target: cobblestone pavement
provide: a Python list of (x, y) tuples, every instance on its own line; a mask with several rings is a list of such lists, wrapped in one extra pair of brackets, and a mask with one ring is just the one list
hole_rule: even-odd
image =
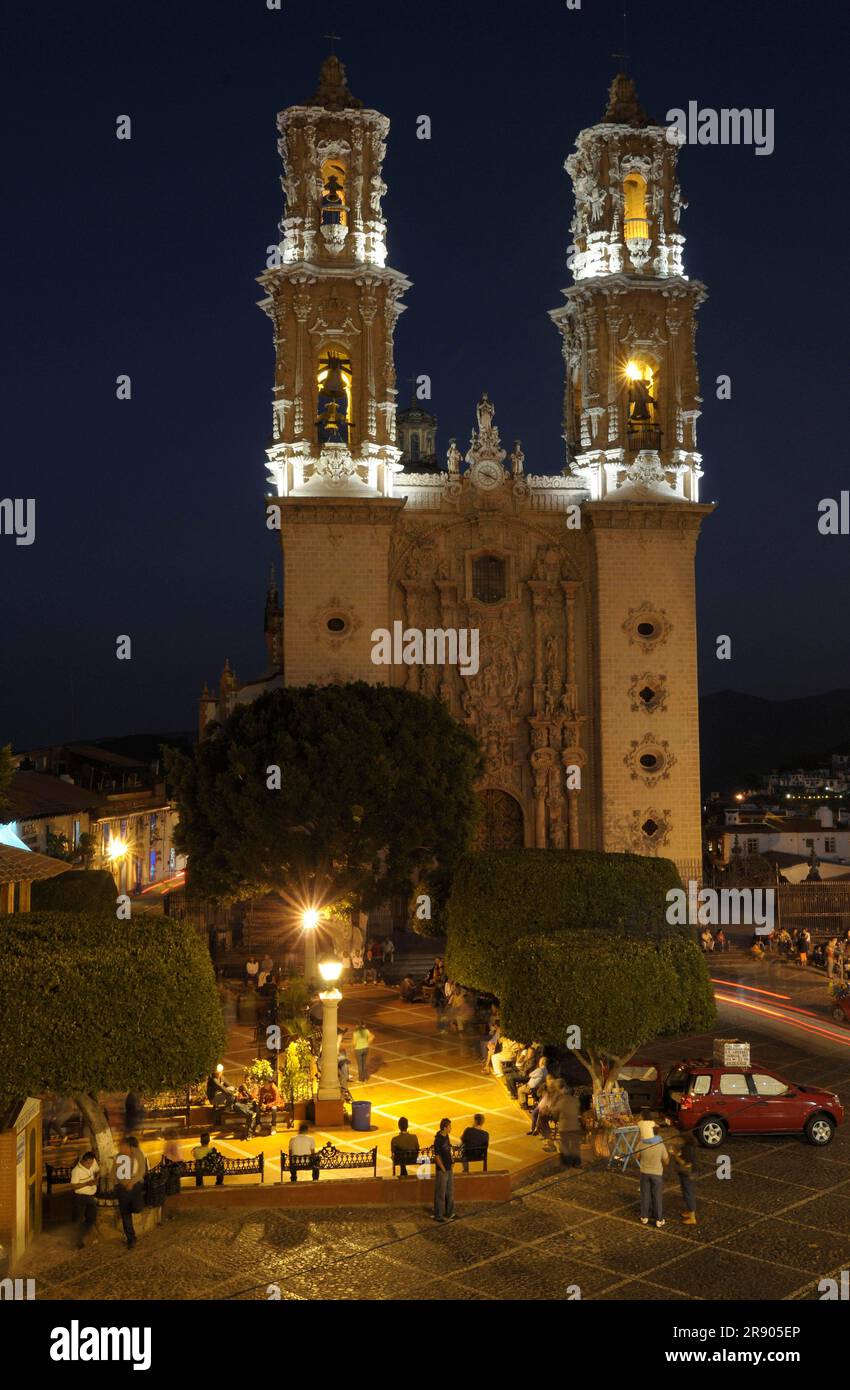
[[(504, 1204), (464, 1204), (455, 1225), (436, 1227), (422, 1209), (237, 1210), (210, 1204), (204, 1213), (180, 1213), (129, 1252), (112, 1242), (73, 1252), (67, 1226), (42, 1235), (17, 1274), (35, 1278), (37, 1297), (45, 1299), (267, 1299), (269, 1285), (278, 1285), (282, 1299), (435, 1300), (488, 1299), (563, 1299), (576, 1284), (583, 1299), (650, 1300), (725, 1298), (731, 1301), (817, 1299), (819, 1281), (850, 1267), (850, 1120), (826, 1150), (816, 1150), (797, 1138), (772, 1137), (730, 1140), (722, 1148), (732, 1159), (729, 1179), (717, 1177), (714, 1155), (702, 1153), (697, 1185), (699, 1225), (680, 1225), (682, 1205), (674, 1177), (665, 1184), (666, 1227), (660, 1231), (641, 1227), (637, 1219), (637, 1178), (598, 1166), (566, 1172), (554, 1161), (544, 1173), (515, 1174), (515, 1196)], [(850, 1115), (850, 1049), (812, 1057), (808, 1039), (775, 1038), (747, 1029), (755, 1058), (792, 1079), (836, 1090)], [(708, 1036), (652, 1044), (642, 1054), (668, 1058), (711, 1054), (712, 1038)]]

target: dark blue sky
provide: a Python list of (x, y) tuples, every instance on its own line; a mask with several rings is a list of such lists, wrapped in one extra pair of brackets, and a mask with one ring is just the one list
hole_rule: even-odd
[[(481, 389), (490, 391), (504, 439), (520, 436), (532, 471), (560, 471), (561, 353), (547, 310), (561, 303), (572, 201), (563, 163), (578, 130), (600, 119), (622, 36), (622, 0), (585, 0), (576, 12), (555, 0), (522, 6), (284, 1), (279, 13), (263, 0), (8, 4), (2, 75), (4, 216), (4, 379), (0, 497), (36, 497), (37, 541), (25, 548), (0, 535), (0, 738), (20, 746), (64, 738), (194, 726), (200, 684), (218, 676), (225, 654), (246, 679), (263, 667), (262, 604), (273, 539), (264, 531), (261, 505), (273, 364), (271, 325), (256, 307), (259, 274), (282, 212), (275, 113), (312, 93), (331, 25), (355, 95), (392, 118), (386, 176), (390, 263), (414, 280), (397, 334), (398, 384), (422, 372), (432, 377), (441, 453), (452, 434), (466, 440)], [(794, 0), (630, 3), (629, 63), (645, 106), (657, 119), (694, 99), (706, 107), (774, 107), (776, 150), (769, 158), (738, 147), (688, 147), (681, 153), (687, 273), (709, 285), (698, 338), (705, 405), (700, 427), (705, 497), (721, 504), (704, 529), (698, 566), (702, 687), (787, 696), (850, 685), (850, 629), (846, 617), (850, 538), (818, 535), (817, 501), (849, 486), (846, 355), (848, 186), (842, 136), (846, 97), (847, 7), (838, 0), (803, 6)], [(733, 661), (714, 659), (715, 634), (733, 635)], [(133, 636), (133, 661), (115, 660), (116, 634)], [(131, 374), (132, 402), (115, 401), (115, 377)], [(732, 401), (714, 399), (717, 374), (732, 375)], [(416, 115), (432, 116), (432, 141), (416, 140)], [(115, 118), (130, 114), (132, 141), (115, 140)]]

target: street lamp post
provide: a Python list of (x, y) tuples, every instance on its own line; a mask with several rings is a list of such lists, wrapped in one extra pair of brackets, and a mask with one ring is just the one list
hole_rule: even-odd
[(342, 970), (341, 962), (331, 957), (320, 961), (318, 969), (327, 987), (319, 995), (323, 1008), (322, 1047), (321, 1069), (316, 1104), (316, 1124), (328, 1127), (343, 1126), (343, 1104), (338, 1072), (338, 1007), (343, 995), (336, 985)]
[(316, 931), (320, 916), (319, 912), (315, 909), (306, 909), (302, 915), (302, 927), (304, 932), (305, 952), (305, 979), (309, 984), (313, 984), (317, 977), (316, 940)]

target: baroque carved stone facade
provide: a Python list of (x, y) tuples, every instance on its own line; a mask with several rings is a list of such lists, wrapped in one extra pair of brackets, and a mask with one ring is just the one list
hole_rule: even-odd
[[(694, 436), (699, 403), (693, 315), (705, 291), (684, 275), (676, 147), (644, 117), (628, 78), (614, 79), (604, 120), (581, 135), (567, 164), (576, 196), (574, 282), (553, 318), (561, 334), (565, 367), (563, 470), (544, 476), (529, 472), (520, 441), (504, 446), (487, 392), (479, 398), (471, 445), (465, 456), (452, 438), (443, 468), (428, 449), (419, 473), (396, 442), (393, 330), (409, 281), (387, 266), (381, 168), (389, 122), (351, 97), (340, 61), (327, 58), (316, 96), (279, 116), (287, 207), (277, 261), (261, 278), (277, 352), (267, 502), (280, 527), (284, 565), (282, 662), (268, 683), (385, 682), (440, 699), (478, 735), (483, 756), (481, 842), (667, 854), (685, 863), (701, 856), (693, 555), (701, 522), (711, 508), (697, 503), (701, 461)], [(465, 671), (457, 661), (375, 664), (375, 632), (477, 632), (478, 660)], [(252, 698), (228, 675), (227, 699)], [(209, 696), (201, 720), (218, 712)]]

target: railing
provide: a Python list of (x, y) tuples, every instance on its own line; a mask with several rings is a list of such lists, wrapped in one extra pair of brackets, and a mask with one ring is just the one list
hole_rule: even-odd
[(648, 240), (650, 236), (649, 229), (649, 221), (645, 218), (626, 218), (624, 221), (624, 238), (626, 242), (641, 239)]
[(636, 453), (642, 450), (660, 450), (661, 444), (661, 427), (651, 424), (634, 425), (629, 423), (627, 429), (627, 448), (630, 453)]
[(377, 1147), (367, 1150), (341, 1151), (328, 1142), (322, 1149), (311, 1154), (293, 1155), (280, 1151), (281, 1175), (281, 1184), (286, 1173), (291, 1175), (293, 1171), (353, 1170), (371, 1167), (373, 1176), (377, 1176)]

